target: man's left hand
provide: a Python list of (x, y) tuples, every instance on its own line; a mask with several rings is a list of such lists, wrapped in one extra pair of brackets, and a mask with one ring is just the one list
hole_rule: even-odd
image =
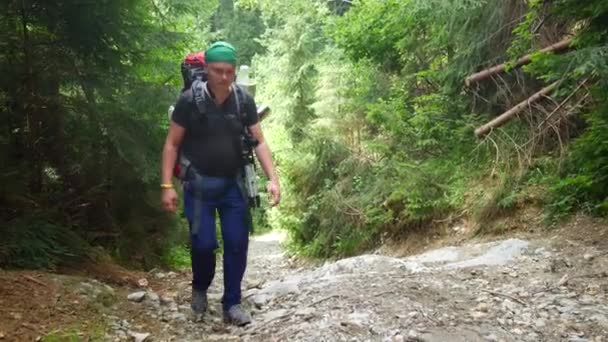
[(279, 184), (277, 180), (273, 180), (267, 183), (267, 191), (270, 197), (271, 201), (271, 206), (273, 207), (279, 204), (280, 200), (280, 191)]

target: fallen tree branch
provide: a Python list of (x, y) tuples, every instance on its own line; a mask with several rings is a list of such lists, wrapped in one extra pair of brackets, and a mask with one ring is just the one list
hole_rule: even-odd
[(23, 274), (23, 278), (30, 281), (42, 286), (47, 287), (47, 284), (44, 283), (30, 276), (24, 275)]
[(342, 296), (338, 294), (334, 294), (322, 298), (313, 302), (314, 303), (309, 304), (308, 307), (313, 307), (318, 304), (325, 301), (329, 300), (329, 299), (342, 297)]
[(374, 297), (378, 297), (382, 296), (386, 294), (394, 293), (395, 292), (392, 288), (391, 290), (384, 291), (377, 293), (371, 296)]
[(557, 81), (542, 89), (517, 105), (485, 124), (475, 130), (475, 135), (479, 138), (487, 135), (490, 131), (503, 125), (514, 117), (527, 107), (534, 103), (538, 101), (551, 92), (557, 87), (560, 82), (561, 81)]
[[(481, 71), (471, 75), (465, 79), (465, 83), (467, 87), (474, 83), (480, 82), (485, 80), (496, 74), (504, 72), (506, 70), (508, 63), (503, 63), (487, 69)], [(537, 53), (553, 52), (554, 53), (560, 52), (569, 48), (572, 41), (570, 38), (568, 38), (561, 41), (551, 45), (538, 51)], [(513, 68), (517, 68), (522, 66), (531, 62), (531, 58), (532, 54), (528, 54), (518, 59), (513, 66)]]
[(496, 296), (501, 296), (512, 300), (522, 305), (526, 306), (527, 304), (523, 301), (520, 299), (510, 295), (504, 293), (488, 290), (482, 289), (482, 291), (490, 294)]

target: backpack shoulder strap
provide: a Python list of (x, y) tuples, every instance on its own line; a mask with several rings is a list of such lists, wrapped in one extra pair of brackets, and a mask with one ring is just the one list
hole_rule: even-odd
[(245, 91), (240, 86), (235, 83), (234, 83), (232, 88), (234, 93), (237, 109), (237, 114), (244, 126), (246, 119), (247, 114), (245, 108), (245, 104), (246, 100), (247, 100)]
[(199, 80), (195, 80), (192, 84), (191, 89), (192, 93), (192, 97), (196, 106), (201, 114), (206, 114), (206, 108), (205, 101), (207, 97), (206, 82)]
[[(190, 89), (192, 94), (192, 98), (198, 110), (202, 114), (207, 114), (207, 108), (205, 102), (210, 96), (207, 89), (207, 83), (203, 81), (199, 80), (195, 80), (192, 84)], [(236, 105), (237, 109), (237, 114), (243, 125), (245, 126), (246, 118), (247, 114), (245, 108), (245, 103), (247, 99), (246, 91), (236, 84), (233, 84), (232, 88), (235, 98)]]

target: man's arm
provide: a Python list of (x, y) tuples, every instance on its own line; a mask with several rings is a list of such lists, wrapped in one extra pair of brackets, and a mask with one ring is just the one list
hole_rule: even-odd
[(162, 159), (162, 169), (161, 180), (164, 185), (170, 183), (173, 175), (173, 170), (177, 157), (178, 150), (181, 143), (185, 134), (185, 128), (184, 128), (172, 121), (170, 124), (169, 130), (166, 138), (163, 150)]
[(252, 136), (259, 142), (255, 149), (256, 155), (265, 173), (269, 179), (269, 183), (267, 189), (272, 197), (272, 207), (278, 204), (280, 200), (279, 180), (273, 166), (272, 157), (270, 149), (264, 137), (260, 124), (258, 123), (248, 127)]
[(177, 210), (177, 192), (170, 186), (172, 178), (174, 165), (176, 161), (179, 148), (185, 134), (185, 128), (172, 121), (171, 122), (163, 149), (162, 158), (161, 183), (163, 184), (161, 201), (163, 206), (167, 211), (174, 212)]
[(162, 154), (161, 175), (161, 181), (163, 184), (167, 184), (171, 183), (173, 173), (173, 169), (176, 161), (179, 148), (185, 135), (186, 130), (185, 127), (188, 127), (190, 117), (188, 109), (188, 105), (191, 98), (191, 93), (189, 89), (181, 94), (173, 109), (169, 114), (170, 125), (164, 145)]

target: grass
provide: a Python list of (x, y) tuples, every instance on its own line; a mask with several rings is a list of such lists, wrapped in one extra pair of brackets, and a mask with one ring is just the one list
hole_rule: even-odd
[(190, 252), (188, 246), (184, 245), (176, 245), (171, 247), (167, 253), (163, 257), (163, 263), (168, 267), (172, 269), (178, 270), (182, 270), (190, 268), (191, 264)]
[(91, 325), (81, 325), (63, 328), (52, 331), (42, 337), (41, 342), (77, 342), (85, 340), (88, 341), (105, 341), (105, 334), (106, 326), (105, 322), (97, 321)]

